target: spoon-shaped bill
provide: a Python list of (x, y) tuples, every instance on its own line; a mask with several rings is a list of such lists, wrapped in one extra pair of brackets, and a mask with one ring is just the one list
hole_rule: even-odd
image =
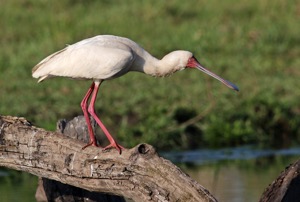
[(196, 66), (196, 68), (205, 73), (209, 75), (218, 80), (224, 84), (228, 87), (234, 90), (239, 91), (239, 88), (234, 84), (222, 78), (210, 71), (205, 68), (199, 63)]
[(224, 84), (228, 87), (234, 90), (239, 91), (239, 88), (234, 84), (222, 78), (205, 68), (199, 63), (197, 59), (194, 56), (192, 57), (188, 60), (187, 67), (192, 68), (196, 68), (205, 73), (209, 75), (218, 80)]

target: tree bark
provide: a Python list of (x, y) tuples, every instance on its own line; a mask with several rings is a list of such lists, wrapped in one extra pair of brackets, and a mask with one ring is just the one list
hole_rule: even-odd
[(114, 149), (104, 151), (95, 147), (88, 147), (82, 150), (85, 143), (64, 136), (57, 132), (51, 132), (34, 126), (24, 118), (5, 116), (0, 116), (0, 166), (6, 167), (17, 170), (28, 172), (37, 176), (54, 180), (80, 188), (95, 192), (107, 193), (126, 197), (138, 201), (217, 201), (207, 190), (194, 180), (192, 179), (169, 161), (159, 156), (151, 145), (141, 144), (131, 149), (124, 149), (121, 155)]
[(289, 166), (279, 175), (277, 179), (272, 182), (266, 189), (262, 195), (259, 201), (260, 202), (299, 202), (300, 200), (300, 160), (297, 160), (297, 161)]
[[(97, 192), (93, 192), (76, 187), (53, 180), (39, 177), (38, 187), (36, 191), (35, 197), (38, 202), (45, 202), (49, 201), (60, 202), (81, 202), (85, 201), (94, 202), (100, 201), (101, 202), (124, 202), (126, 201), (123, 197), (119, 196), (101, 193)], [(86, 144), (90, 143), (89, 142), (89, 137), (88, 130), (84, 116), (79, 116), (70, 121), (63, 119), (58, 121), (57, 126), (57, 131), (68, 137), (82, 141)], [(96, 123), (92, 118), (91, 122), (94, 130), (95, 129)]]

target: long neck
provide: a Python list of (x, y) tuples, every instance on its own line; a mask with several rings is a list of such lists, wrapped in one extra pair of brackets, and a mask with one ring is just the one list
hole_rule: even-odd
[(148, 75), (150, 75), (156, 77), (162, 77), (167, 76), (175, 72), (175, 71), (172, 65), (167, 63), (162, 59), (160, 60), (154, 57), (150, 54), (144, 50), (143, 51), (143, 52), (137, 54), (137, 56), (133, 65), (131, 69), (131, 71), (135, 71), (142, 72)]

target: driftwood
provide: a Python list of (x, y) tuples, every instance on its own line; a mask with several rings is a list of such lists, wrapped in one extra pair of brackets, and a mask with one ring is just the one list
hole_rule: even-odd
[[(95, 202), (99, 201), (104, 202), (124, 202), (126, 201), (123, 197), (114, 195), (105, 194), (97, 192), (93, 192), (76, 187), (66, 184), (61, 183), (61, 182), (49, 179), (40, 177), (39, 179), (38, 186), (35, 197), (38, 202), (54, 201), (57, 202), (71, 202), (84, 201)], [(79, 140), (87, 144), (89, 143), (89, 138), (88, 131), (85, 120), (83, 116), (79, 116), (70, 121), (64, 119), (58, 121), (57, 126), (57, 131), (66, 136), (75, 139)], [(96, 123), (92, 118), (91, 122), (94, 130), (95, 130)]]
[[(124, 196), (137, 201), (217, 201), (206, 189), (185, 174), (169, 161), (159, 157), (152, 146), (145, 144), (141, 144), (129, 150), (124, 150), (121, 156), (116, 150), (103, 151), (99, 148), (89, 147), (84, 150), (82, 148), (88, 140), (88, 136), (81, 135), (87, 133), (87, 128), (83, 126), (84, 120), (78, 117), (69, 122), (62, 120), (58, 122), (58, 132), (50, 132), (36, 127), (23, 118), (7, 116), (0, 116), (0, 166), (27, 172), (41, 177), (36, 195), (37, 201), (112, 201), (116, 202), (125, 201), (122, 197), (112, 195)], [(298, 161), (286, 168), (280, 175), (264, 192), (261, 197), (260, 202), (289, 202), (300, 201), (300, 159)], [(72, 139), (78, 139), (83, 142), (76, 141)], [(60, 134), (64, 133), (67, 137)]]
[(300, 160), (299, 160), (289, 166), (280, 174), (276, 180), (274, 180), (264, 192), (261, 197), (259, 201), (260, 202), (299, 202), (300, 200)]
[(0, 116), (0, 166), (31, 173), (40, 177), (46, 178), (94, 192), (108, 193), (125, 197), (136, 201), (216, 201), (216, 199), (203, 187), (184, 173), (169, 161), (159, 156), (151, 145), (141, 144), (131, 149), (123, 150), (121, 156), (115, 149), (104, 151), (95, 147), (88, 147), (82, 150), (85, 143), (64, 136), (57, 132), (50, 132), (36, 127), (23, 118), (6, 116)]

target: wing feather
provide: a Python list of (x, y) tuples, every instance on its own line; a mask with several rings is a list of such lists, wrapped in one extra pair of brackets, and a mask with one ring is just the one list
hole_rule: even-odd
[(101, 80), (110, 79), (124, 74), (128, 72), (135, 57), (131, 48), (127, 45), (117, 41), (111, 41), (97, 40), (97, 38), (90, 38), (69, 46), (47, 57), (34, 67), (32, 71), (33, 78), (40, 78), (39, 82), (51, 77), (60, 76), (78, 79), (88, 79)]

